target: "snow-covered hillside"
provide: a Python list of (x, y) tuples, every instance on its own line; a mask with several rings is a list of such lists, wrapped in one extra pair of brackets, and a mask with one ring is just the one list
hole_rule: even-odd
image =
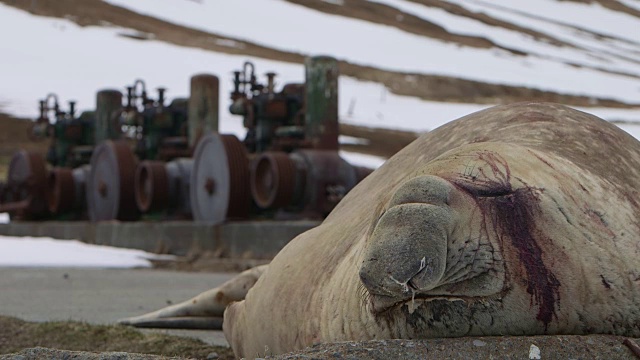
[[(404, 31), (401, 25), (379, 24), (348, 16), (348, 11), (328, 13), (282, 0), (204, 0), (195, 2), (182, 0), (105, 0), (113, 4), (175, 23), (276, 49), (309, 55), (328, 54), (352, 63), (411, 73), (446, 75), (501, 84), (520, 85), (563, 93), (613, 99), (640, 104), (640, 37), (633, 30), (640, 19), (629, 14), (610, 10), (599, 5), (548, 0), (528, 1), (500, 1), (454, 0), (437, 2), (441, 7), (429, 7), (410, 0), (370, 0), (370, 5), (383, 5), (401, 13), (393, 20), (400, 24), (410, 16), (436, 25), (457, 36), (478, 36), (491, 41), (495, 46), (487, 48), (462, 45)], [(248, 60), (254, 62), (259, 73), (277, 71), (279, 84), (303, 79), (302, 65), (245, 56), (224, 54), (152, 40), (142, 41), (120, 35), (136, 31), (109, 25), (80, 27), (71, 20), (38, 16), (0, 3), (0, 22), (5, 30), (0, 46), (3, 65), (0, 69), (0, 105), (5, 112), (23, 117), (36, 117), (37, 101), (49, 92), (57, 92), (62, 99), (77, 99), (81, 110), (94, 108), (96, 91), (106, 87), (121, 89), (138, 78), (145, 79), (149, 87), (166, 86), (169, 97), (188, 96), (189, 76), (203, 71), (221, 76), (221, 105), (226, 108), (231, 87), (231, 72)], [(339, 79), (341, 121), (362, 125), (424, 131), (489, 105), (469, 103), (442, 103), (395, 95), (380, 84), (343, 76)], [(607, 119), (640, 120), (637, 109), (590, 108), (586, 110)], [(241, 120), (221, 111), (221, 132), (243, 135)], [(339, 9), (343, 1), (325, 2)], [(638, 0), (624, 0), (628, 6), (638, 5)], [(624, 125), (625, 129), (635, 134), (634, 125)], [(226, 41), (225, 46), (238, 46), (232, 41)], [(453, 11), (452, 6), (467, 12)]]
[[(409, 33), (393, 27), (335, 15), (330, 15), (280, 0), (207, 0), (200, 2), (190, 2), (182, 0), (106, 0), (112, 3), (179, 24), (252, 41), (273, 48), (310, 54), (325, 53), (359, 64), (395, 70), (460, 77), (485, 82), (524, 86), (583, 95), (610, 97), (632, 102), (640, 100), (638, 54), (640, 47), (632, 30), (640, 21), (628, 15), (612, 12), (595, 5), (567, 4), (553, 0), (483, 2), (462, 0), (450, 1), (476, 11), (486, 12), (495, 17), (520, 24), (537, 31), (545, 32), (564, 41), (567, 46), (558, 46), (534, 39), (515, 30), (487, 25), (477, 20), (455, 15), (441, 9), (421, 5), (405, 0), (390, 0), (378, 1), (446, 28), (450, 33), (478, 35), (493, 40), (496, 44), (526, 52), (528, 56), (512, 54), (504, 50), (472, 48)], [(594, 34), (622, 35), (620, 39), (597, 39)], [(633, 74), (636, 78), (602, 72), (600, 67), (608, 71)], [(583, 31), (577, 30), (581, 23), (593, 23)], [(572, 14), (565, 24), (561, 22), (565, 14)], [(635, 51), (636, 57), (628, 57)]]

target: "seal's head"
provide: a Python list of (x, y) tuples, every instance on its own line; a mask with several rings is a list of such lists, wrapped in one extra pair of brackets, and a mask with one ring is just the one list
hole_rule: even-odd
[[(378, 313), (409, 302), (409, 311), (413, 312), (412, 304), (417, 299), (424, 301), (443, 299), (452, 301), (497, 294), (503, 289), (504, 281), (503, 261), (499, 251), (495, 250), (495, 242), (483, 228), (485, 220), (474, 198), (469, 192), (438, 176), (424, 175), (409, 179), (397, 189), (383, 212), (372, 227), (359, 276), (370, 295), (372, 312)], [(492, 281), (486, 281), (489, 276)]]

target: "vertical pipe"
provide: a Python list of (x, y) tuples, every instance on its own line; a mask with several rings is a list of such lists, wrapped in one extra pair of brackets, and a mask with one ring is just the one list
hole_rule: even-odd
[(270, 72), (269, 71), (266, 75), (268, 79), (267, 90), (267, 92), (270, 94), (274, 94), (275, 80), (276, 73)]
[(42, 120), (47, 118), (46, 116), (47, 111), (46, 104), (45, 100), (40, 100), (39, 103), (39, 109), (40, 115), (39, 120)]
[(122, 110), (122, 94), (116, 90), (102, 90), (97, 93), (97, 97), (95, 131), (95, 145), (109, 139), (115, 139), (119, 137), (120, 129), (117, 128), (117, 122), (119, 114)]
[(190, 97), (188, 103), (188, 127), (189, 147), (194, 149), (200, 137), (211, 131), (218, 131), (219, 113), (219, 80), (217, 76), (206, 74), (201, 74), (191, 77)]
[(69, 115), (71, 119), (75, 118), (75, 108), (76, 102), (74, 101), (69, 101)]
[(305, 117), (305, 134), (307, 139), (311, 141), (313, 148), (328, 150), (337, 150), (339, 129), (338, 120), (338, 80), (339, 74), (337, 62), (334, 58), (323, 56), (307, 57), (305, 61), (306, 77), (305, 106), (306, 106)]

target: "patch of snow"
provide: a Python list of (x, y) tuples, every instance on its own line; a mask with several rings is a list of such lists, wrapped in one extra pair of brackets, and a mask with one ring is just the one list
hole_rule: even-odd
[(234, 48), (241, 49), (245, 48), (244, 44), (240, 42), (234, 40), (228, 39), (216, 39), (215, 42), (217, 45)]
[(367, 145), (371, 142), (367, 139), (359, 138), (350, 136), (340, 135), (339, 136), (338, 140), (340, 144), (362, 145)]
[(171, 256), (151, 254), (140, 250), (127, 249), (87, 244), (74, 240), (57, 240), (50, 238), (20, 237), (0, 236), (0, 267), (80, 267), (103, 268), (126, 268), (151, 267), (150, 259), (163, 259), (172, 258)]
[(384, 158), (376, 156), (364, 154), (342, 151), (338, 152), (342, 158), (351, 164), (357, 166), (367, 167), (372, 169), (376, 169), (382, 165), (386, 160)]
[(8, 213), (0, 213), (0, 224), (5, 224), (10, 222), (10, 218)]

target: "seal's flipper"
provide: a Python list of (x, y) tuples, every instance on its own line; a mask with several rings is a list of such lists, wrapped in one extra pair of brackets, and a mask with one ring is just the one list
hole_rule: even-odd
[(172, 317), (149, 319), (143, 319), (144, 315), (139, 318), (136, 317), (120, 320), (119, 323), (125, 325), (129, 325), (140, 328), (154, 328), (177, 329), (206, 330), (222, 330), (223, 317)]
[(139, 327), (198, 329), (221, 329), (224, 310), (231, 302), (243, 300), (248, 292), (264, 272), (268, 265), (261, 265), (245, 271), (217, 287), (204, 292), (189, 300), (143, 315), (119, 320), (117, 323)]

